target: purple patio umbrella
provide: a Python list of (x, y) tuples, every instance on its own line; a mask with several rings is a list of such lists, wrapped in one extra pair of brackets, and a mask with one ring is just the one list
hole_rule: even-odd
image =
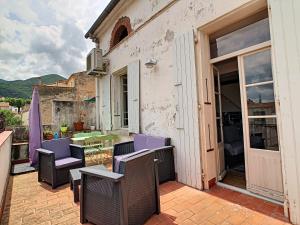
[(42, 127), (41, 122), (40, 107), (39, 94), (37, 88), (34, 88), (33, 92), (32, 97), (29, 114), (29, 156), (30, 162), (32, 166), (36, 165), (38, 159), (37, 158), (37, 154), (36, 149), (40, 148), (41, 147), (42, 137)]

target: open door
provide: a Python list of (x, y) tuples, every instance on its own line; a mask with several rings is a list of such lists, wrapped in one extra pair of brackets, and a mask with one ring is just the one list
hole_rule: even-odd
[(222, 97), (221, 90), (220, 77), (220, 73), (217, 67), (213, 66), (214, 83), (215, 103), (216, 126), (217, 136), (217, 142), (218, 150), (217, 148), (218, 168), (218, 181), (222, 180), (224, 177), (226, 173), (225, 162), (224, 145), (223, 128), (222, 107)]
[(283, 202), (283, 183), (281, 167), (280, 151), (278, 137), (276, 104), (274, 92), (274, 85), (272, 71), (271, 52), (271, 48), (269, 47), (264, 49), (249, 53), (239, 56), (240, 84), (242, 103), (244, 139), (244, 144), (246, 160), (247, 180), (247, 189), (252, 192)]

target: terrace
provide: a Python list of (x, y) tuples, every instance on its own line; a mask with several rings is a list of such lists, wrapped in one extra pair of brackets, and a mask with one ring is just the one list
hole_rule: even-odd
[[(163, 183), (159, 188), (161, 205), (161, 214), (152, 216), (145, 224), (201, 224), (211, 225), (215, 224), (232, 225), (238, 224), (249, 225), (277, 225), (289, 224), (283, 214), (283, 207), (278, 205), (216, 186), (209, 191), (200, 191), (189, 187), (174, 181)], [(80, 224), (80, 204), (73, 202), (73, 194), (68, 184), (53, 189), (47, 184), (38, 182), (37, 172), (14, 176), (8, 176), (8, 182), (4, 190), (5, 199), (1, 223), (2, 225), (9, 224), (17, 225), (18, 224)], [(0, 168), (5, 172), (8, 168), (4, 162), (10, 157), (11, 145), (10, 132), (5, 132), (0, 135), (0, 165), (6, 168)], [(5, 183), (6, 174), (1, 175), (1, 184)]]

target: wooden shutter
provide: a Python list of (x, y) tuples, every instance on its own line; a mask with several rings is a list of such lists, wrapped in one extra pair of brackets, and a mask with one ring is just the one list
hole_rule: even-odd
[(120, 94), (121, 88), (121, 83), (120, 76), (118, 75), (113, 75), (112, 80), (112, 86), (113, 98), (111, 99), (114, 99), (112, 104), (113, 106), (113, 129), (120, 129), (121, 127), (121, 92)]
[(129, 132), (134, 133), (139, 133), (140, 131), (140, 97), (139, 99), (140, 93), (140, 64), (139, 60), (134, 62), (133, 62), (128, 65), (128, 95), (128, 128)]
[(102, 122), (103, 130), (107, 130), (105, 131), (111, 130), (112, 126), (111, 128), (111, 79), (110, 75), (107, 75), (102, 78), (102, 83), (101, 81), (102, 86), (101, 91), (102, 89)]
[(194, 36), (193, 31), (180, 35), (175, 39), (174, 46), (174, 64), (175, 66), (174, 81), (176, 100), (176, 126), (177, 130), (176, 149), (177, 170), (178, 174), (178, 181), (199, 189), (202, 189), (200, 157), (200, 145), (198, 111), (197, 88), (195, 61)]

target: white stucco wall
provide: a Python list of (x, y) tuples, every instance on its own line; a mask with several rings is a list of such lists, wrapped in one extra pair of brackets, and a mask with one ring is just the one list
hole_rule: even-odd
[(4, 131), (3, 133), (0, 133), (0, 212), (2, 211), (1, 207), (4, 206), (3, 204), (5, 200), (5, 198), (4, 200), (6, 190), (5, 190), (7, 182), (8, 177), (10, 172), (11, 156), (11, 150), (12, 136), (12, 132), (8, 131)]
[(275, 71), (275, 80), (279, 95), (280, 107), (280, 122), (281, 126), (280, 135), (281, 150), (282, 154), (284, 169), (284, 180), (286, 187), (286, 193), (288, 197), (291, 221), (295, 224), (300, 224), (300, 150), (300, 121), (299, 117), (300, 113), (300, 103), (299, 99), (300, 93), (300, 16), (300, 0), (287, 0), (283, 1), (279, 0), (269, 0), (271, 19), (271, 29), (274, 67)]
[[(130, 18), (134, 30), (143, 24), (149, 18), (169, 3), (174, 1), (131, 1), (113, 12), (111, 18), (108, 17), (109, 22), (105, 23), (98, 34), (100, 45), (110, 63), (109, 69), (109, 73), (112, 74), (127, 66), (129, 63), (138, 59), (141, 61), (140, 82), (141, 128), (141, 132), (148, 134), (167, 136), (172, 137), (172, 143), (176, 146), (176, 139), (175, 116), (176, 110), (174, 80), (174, 71), (173, 46), (175, 37), (185, 32), (195, 29), (224, 14), (248, 2), (247, 0), (235, 0), (231, 1), (219, 0), (185, 0), (177, 1), (170, 7), (158, 15), (135, 33), (125, 40), (118, 46), (109, 52), (111, 34), (115, 24), (119, 18), (126, 16)], [(150, 58), (154, 58), (158, 60), (158, 64), (155, 68), (151, 69), (146, 68), (144, 64)], [(212, 174), (206, 179), (211, 179), (216, 174)], [(140, 21), (140, 23), (135, 23), (132, 21)], [(114, 98), (112, 90), (112, 100)]]

